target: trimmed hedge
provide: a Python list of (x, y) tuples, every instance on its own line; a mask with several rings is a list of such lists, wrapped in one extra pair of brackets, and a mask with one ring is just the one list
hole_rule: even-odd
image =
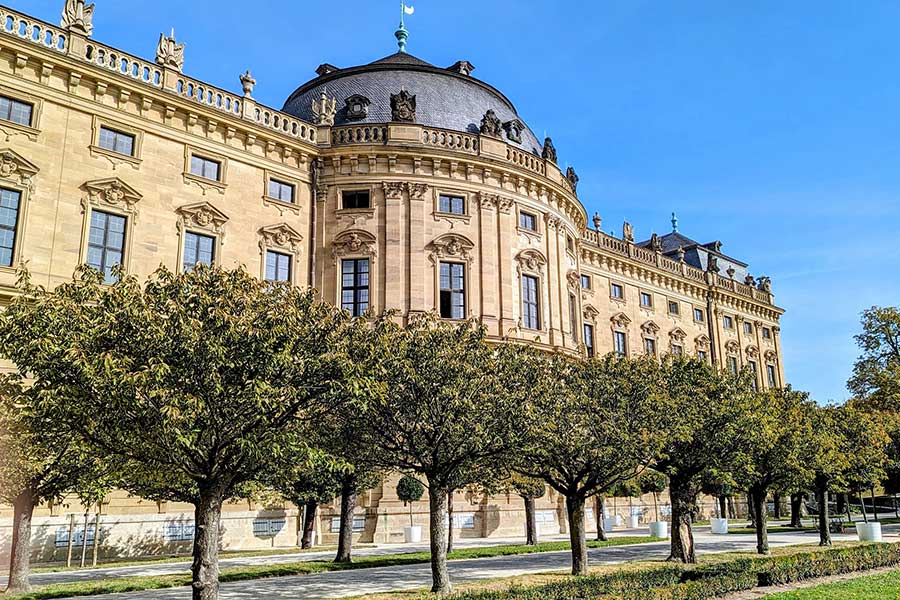
[(900, 544), (881, 543), (801, 553), (790, 555), (749, 559), (739, 559), (718, 564), (693, 567), (674, 565), (639, 571), (630, 571), (568, 579), (557, 583), (526, 587), (515, 586), (507, 590), (465, 593), (455, 597), (461, 600), (705, 600), (729, 593), (748, 590), (761, 586), (777, 585), (810, 579), (879, 568), (900, 565)]

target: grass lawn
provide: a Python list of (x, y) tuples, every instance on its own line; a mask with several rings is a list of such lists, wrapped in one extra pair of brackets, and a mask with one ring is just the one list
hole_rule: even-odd
[[(345, 570), (427, 563), (430, 559), (430, 552), (418, 552), (381, 556), (365, 556), (357, 558), (351, 564), (336, 564), (330, 561), (308, 561), (271, 565), (261, 565), (225, 568), (221, 570), (220, 581), (227, 582)], [(128, 577), (43, 586), (28, 594), (3, 596), (3, 600), (42, 600), (176, 587), (190, 585), (190, 574), (157, 576)], [(450, 554), (449, 560), (458, 560), (548, 552), (569, 551), (569, 542), (548, 542), (537, 546), (513, 545), (461, 549)], [(591, 541), (587, 545), (592, 548), (626, 545), (664, 541), (653, 538), (635, 537), (615, 537), (606, 542)]]
[(900, 570), (884, 574), (871, 576), (866, 576), (843, 582), (822, 585), (795, 591), (769, 595), (765, 596), (762, 600), (895, 600), (900, 599)]

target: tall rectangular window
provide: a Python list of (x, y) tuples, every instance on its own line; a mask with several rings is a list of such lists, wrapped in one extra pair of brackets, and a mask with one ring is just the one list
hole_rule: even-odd
[(729, 356), (728, 359), (729, 371), (733, 374), (738, 374), (738, 359), (734, 356)]
[(695, 308), (694, 311), (694, 320), (699, 323), (701, 323), (705, 321), (705, 312), (704, 310), (699, 308)]
[(292, 256), (274, 251), (266, 251), (266, 280), (274, 282), (291, 282), (291, 266)]
[(211, 236), (198, 234), (191, 232), (186, 232), (185, 237), (182, 267), (184, 271), (190, 271), (199, 264), (212, 265), (214, 260), (214, 252), (215, 238)]
[(676, 356), (682, 356), (684, 353), (684, 349), (682, 345), (678, 344), (672, 344), (671, 349), (673, 355)]
[(731, 316), (725, 315), (723, 318), (723, 324), (725, 329), (733, 329), (733, 319)]
[(680, 315), (680, 304), (676, 301), (668, 301), (668, 310), (669, 314), (674, 315)]
[(221, 172), (221, 164), (217, 161), (201, 157), (196, 155), (192, 155), (191, 160), (190, 171), (193, 175), (214, 181), (220, 181)]
[(616, 353), (620, 356), (627, 356), (627, 338), (625, 332), (615, 331), (613, 335), (614, 335), (614, 349)]
[(365, 313), (369, 308), (370, 263), (368, 259), (348, 259), (342, 261), (342, 308), (350, 312), (351, 316), (358, 317)]
[(621, 284), (611, 283), (611, 292), (610, 294), (613, 299), (624, 300), (625, 296), (624, 292), (624, 288)]
[(768, 384), (771, 389), (777, 387), (777, 381), (776, 370), (775, 365), (767, 364), (766, 368), (767, 370), (767, 374)]
[(537, 231), (537, 219), (536, 215), (530, 213), (524, 212), (520, 212), (519, 219), (519, 224), (520, 228), (532, 231)]
[(18, 226), (18, 219), (21, 196), (18, 191), (6, 189), (0, 189), (0, 265), (8, 267), (13, 266), (14, 252)]
[(757, 366), (756, 362), (751, 360), (748, 363), (752, 376), (751, 386), (754, 391), (758, 390), (757, 373)]
[(26, 126), (32, 126), (33, 105), (6, 97), (0, 95), (0, 119), (9, 121)]
[(706, 351), (704, 350), (699, 350), (697, 354), (699, 359), (704, 362), (708, 362), (708, 355)]
[(569, 309), (570, 331), (574, 339), (577, 341), (578, 325), (577, 312), (578, 314), (577, 299), (575, 295), (570, 293), (569, 296)]
[(526, 329), (538, 330), (541, 328), (540, 315), (539, 288), (539, 283), (537, 277), (526, 275), (522, 275), (522, 286), (523, 324)]
[(98, 142), (100, 147), (110, 151), (129, 156), (133, 156), (134, 152), (134, 148), (135, 136), (117, 131), (106, 127), (101, 127)]
[(455, 319), (465, 319), (466, 313), (465, 286), (465, 265), (457, 263), (442, 263), (440, 265), (440, 312), (442, 318)]
[(744, 333), (747, 334), (752, 334), (753, 332), (753, 324), (749, 322), (745, 322), (744, 325)]
[(268, 187), (268, 197), (288, 203), (294, 203), (294, 193), (295, 189), (294, 185), (282, 182), (275, 179), (270, 179)]
[(95, 210), (92, 210), (91, 217), (87, 257), (87, 264), (101, 272), (104, 277), (104, 281), (109, 284), (114, 283), (117, 279), (111, 270), (122, 263), (124, 254), (126, 217)]
[(646, 292), (640, 292), (640, 301), (641, 307), (646, 308), (653, 308), (653, 299), (651, 294)]
[(585, 324), (583, 330), (584, 328), (584, 341), (586, 352), (588, 358), (592, 358), (595, 356), (594, 335), (594, 329), (593, 325), (589, 324)]
[(644, 338), (644, 347), (645, 353), (649, 356), (656, 356), (657, 352), (656, 347), (656, 340), (652, 338)]
[(362, 209), (366, 209), (370, 208), (370, 195), (369, 191), (344, 191), (342, 194), (342, 209), (347, 210)]
[(438, 205), (439, 212), (461, 215), (465, 215), (465, 199), (459, 196), (447, 195), (443, 194), (439, 196), (439, 207)]
[(590, 276), (586, 275), (581, 275), (581, 285), (582, 289), (588, 290), (592, 289), (592, 281)]

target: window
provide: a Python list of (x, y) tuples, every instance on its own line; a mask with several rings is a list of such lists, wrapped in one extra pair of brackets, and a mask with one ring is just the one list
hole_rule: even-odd
[(768, 384), (771, 389), (777, 387), (777, 383), (776, 370), (775, 365), (771, 364), (767, 364), (766, 368), (767, 374)]
[(584, 341), (586, 352), (588, 358), (592, 358), (595, 356), (594, 339), (594, 329), (593, 325), (589, 324), (585, 324), (583, 330), (584, 328)]
[(214, 261), (214, 251), (215, 237), (204, 235), (186, 231), (185, 238), (183, 260), (183, 271), (189, 271), (199, 264), (212, 265)]
[(611, 291), (610, 294), (612, 299), (624, 300), (624, 288), (621, 284), (612, 283), (610, 287)]
[(694, 320), (697, 322), (704, 322), (705, 318), (705, 313), (703, 309), (695, 308), (694, 311)]
[(6, 97), (0, 96), (0, 119), (6, 120), (11, 122), (30, 127), (32, 123), (33, 105), (19, 101)]
[(569, 309), (570, 331), (574, 339), (577, 341), (578, 324), (577, 313), (578, 313), (577, 306), (577, 300), (575, 294), (569, 293)]
[(455, 319), (465, 319), (466, 312), (465, 289), (465, 265), (457, 263), (442, 263), (440, 265), (440, 313), (442, 318)]
[(294, 196), (295, 186), (275, 179), (270, 179), (268, 187), (268, 197), (288, 203), (294, 203)]
[(762, 337), (765, 339), (771, 339), (771, 329), (765, 326), (762, 330)]
[(566, 235), (566, 247), (568, 251), (568, 252), (573, 253), (575, 252), (575, 247), (574, 240), (570, 235)]
[(704, 362), (708, 362), (708, 355), (706, 351), (704, 350), (699, 350), (697, 354), (699, 359)]
[(539, 330), (541, 326), (539, 311), (540, 306), (538, 292), (538, 280), (535, 276), (523, 275), (522, 280), (523, 325), (527, 329)]
[(752, 334), (753, 332), (753, 324), (745, 321), (744, 326), (744, 333), (747, 334)]
[(672, 354), (675, 356), (681, 356), (684, 354), (684, 350), (682, 345), (678, 344), (672, 344), (671, 349)]
[(592, 281), (590, 276), (586, 275), (581, 275), (581, 285), (582, 289), (588, 290), (592, 289)]
[(370, 191), (346, 191), (342, 193), (342, 209), (346, 210), (365, 209), (370, 208)]
[(91, 214), (87, 258), (87, 264), (101, 272), (104, 276), (105, 283), (110, 284), (118, 280), (112, 272), (113, 267), (122, 263), (124, 254), (126, 217), (95, 210)]
[(165, 524), (163, 528), (163, 538), (165, 542), (193, 541), (195, 534), (195, 524), (192, 522), (171, 522)]
[(680, 304), (676, 301), (668, 301), (668, 311), (670, 315), (680, 315)]
[(648, 308), (653, 308), (653, 301), (651, 293), (641, 292), (640, 295), (640, 301), (641, 307)]
[(615, 331), (614, 334), (614, 347), (615, 351), (618, 355), (623, 357), (627, 355), (627, 340), (625, 332)]
[(18, 191), (0, 188), (0, 266), (4, 266), (9, 267), (13, 266), (14, 254), (18, 224), (18, 218), (21, 195)]
[(723, 319), (724, 328), (727, 329), (733, 329), (734, 321), (733, 323), (733, 318), (730, 316), (726, 315)]
[(533, 214), (525, 212), (520, 212), (519, 219), (519, 224), (520, 228), (532, 231), (537, 231), (537, 217)]
[(649, 356), (656, 356), (657, 352), (656, 347), (656, 340), (652, 338), (644, 338), (644, 349), (645, 353)]
[(465, 199), (459, 196), (445, 195), (441, 194), (439, 198), (438, 208), (439, 212), (461, 215), (465, 215)]
[(259, 537), (275, 537), (286, 527), (286, 519), (255, 519), (253, 522), (253, 535)]
[(134, 150), (135, 136), (128, 134), (119, 132), (109, 128), (101, 126), (99, 136), (98, 143), (101, 148), (127, 156), (134, 156)]
[(728, 361), (729, 371), (733, 374), (738, 374), (738, 362), (736, 356), (729, 356)]
[(221, 162), (201, 157), (193, 154), (191, 157), (190, 171), (193, 175), (213, 181), (220, 181)]
[(756, 362), (752, 360), (748, 362), (748, 365), (752, 374), (751, 388), (756, 392), (758, 388), (757, 375), (757, 366)]
[(290, 255), (285, 254), (273, 251), (266, 251), (266, 264), (265, 277), (267, 281), (278, 282), (291, 282), (291, 263), (292, 259)]
[[(352, 519), (352, 531), (356, 533), (364, 532), (366, 519), (365, 515), (354, 515)], [(330, 531), (337, 534), (340, 530), (340, 517), (332, 517), (330, 527)]]
[(342, 292), (341, 305), (343, 309), (349, 311), (352, 316), (357, 317), (365, 313), (369, 308), (369, 282), (370, 274), (369, 259), (348, 259), (342, 261)]

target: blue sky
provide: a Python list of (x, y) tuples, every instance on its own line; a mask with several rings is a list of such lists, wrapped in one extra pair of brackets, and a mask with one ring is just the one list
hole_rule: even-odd
[[(787, 379), (822, 402), (846, 399), (845, 383), (857, 353), (853, 340), (860, 312), (869, 305), (900, 305), (900, 51), (897, 40), (900, 3), (792, 0), (650, 2), (634, 0), (579, 2), (416, 0), (416, 14), (408, 19), (410, 53), (442, 67), (464, 58), (478, 67), (474, 74), (504, 91), (539, 137), (548, 130), (564, 162), (577, 167), (581, 180), (579, 194), (589, 213), (601, 212), (605, 229), (620, 232), (623, 219), (634, 223), (637, 237), (669, 231), (670, 212), (678, 211), (682, 232), (702, 242), (722, 239), (724, 252), (749, 262), (755, 275), (771, 275), (778, 304), (788, 310), (782, 324)], [(292, 90), (311, 77), (321, 62), (350, 67), (393, 53), (400, 4), (392, 0), (294, 1), (156, 0), (151, 10), (123, 0), (96, 0), (95, 38), (144, 57), (152, 57), (159, 33), (175, 27), (178, 40), (187, 42), (186, 73), (238, 92), (238, 74), (251, 67), (258, 83), (254, 96), (260, 101), (279, 108)], [(64, 0), (10, 0), (9, 5), (56, 23)]]

